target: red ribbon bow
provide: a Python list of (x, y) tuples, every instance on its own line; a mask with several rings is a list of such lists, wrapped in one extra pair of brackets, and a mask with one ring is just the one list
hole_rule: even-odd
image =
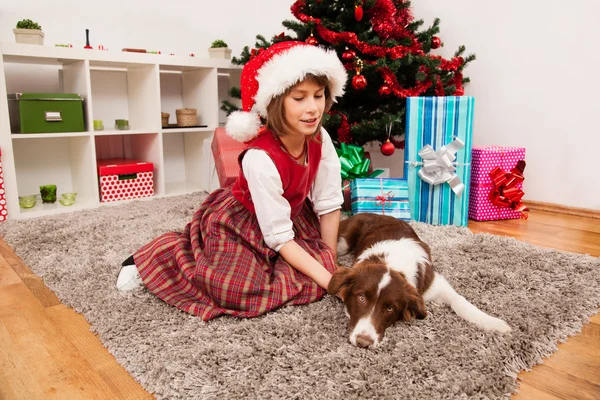
[(391, 206), (393, 195), (394, 194), (390, 191), (384, 194), (385, 193), (383, 193), (375, 198), (379, 201), (375, 204), (377, 205), (381, 205), (382, 207), (382, 214), (385, 215), (385, 211), (386, 203), (390, 204)]
[(509, 172), (502, 170), (499, 166), (493, 169), (490, 174), (494, 187), (490, 193), (489, 197), (491, 202), (498, 207), (508, 207), (520, 213), (522, 218), (527, 219), (528, 215), (523, 212), (529, 209), (521, 202), (521, 198), (524, 196), (524, 192), (516, 186), (525, 180), (523, 174), (526, 164), (524, 160), (520, 160), (514, 168)]

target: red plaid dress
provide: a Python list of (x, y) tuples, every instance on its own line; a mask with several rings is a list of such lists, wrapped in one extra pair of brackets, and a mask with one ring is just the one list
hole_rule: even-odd
[[(305, 304), (321, 299), (326, 292), (307, 276), (296, 270), (274, 251), (266, 246), (256, 215), (232, 194), (232, 186), (216, 190), (210, 194), (182, 233), (166, 233), (134, 253), (134, 259), (146, 287), (165, 302), (207, 321), (223, 314), (244, 318), (255, 317), (282, 306)], [(318, 219), (308, 200), (303, 200), (292, 219), (296, 242), (332, 273), (335, 269), (333, 252), (321, 239)]]

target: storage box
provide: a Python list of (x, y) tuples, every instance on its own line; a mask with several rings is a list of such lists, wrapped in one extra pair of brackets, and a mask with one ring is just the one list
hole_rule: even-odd
[(240, 170), (238, 159), (239, 155), (246, 147), (245, 143), (240, 142), (227, 135), (225, 128), (220, 127), (215, 129), (211, 147), (219, 180), (220, 187), (226, 187), (232, 185), (238, 177)]
[(392, 216), (398, 219), (409, 221), (411, 218), (410, 211), (408, 183), (406, 179), (394, 178), (356, 178), (350, 182), (352, 213), (355, 214), (368, 212), (372, 213)]
[(407, 178), (410, 191), (410, 206), (412, 219), (436, 225), (447, 225), (466, 226), (468, 222), (469, 191), (471, 176), (470, 166), (471, 162), (472, 135), (474, 104), (474, 97), (464, 97), (450, 96), (448, 97), (407, 97), (406, 138), (406, 160), (408, 164)]
[(8, 94), (9, 113), (12, 133), (45, 133), (68, 132), (80, 132), (85, 131), (83, 108), (83, 100), (78, 94), (66, 93), (17, 93), (19, 94)]
[(0, 222), (5, 221), (7, 218), (8, 213), (7, 210), (7, 205), (4, 186), (3, 173), (2, 168), (1, 157), (2, 153), (0, 148)]
[[(494, 187), (490, 174), (492, 170), (498, 167), (505, 171), (510, 171), (517, 165), (518, 161), (525, 159), (525, 148), (519, 147), (510, 147), (488, 146), (486, 147), (473, 147), (472, 154), (472, 170), (471, 187), (469, 195), (469, 218), (478, 221), (509, 219), (515, 219), (523, 217), (523, 213), (507, 207), (498, 206), (492, 203), (490, 199), (490, 194)], [(522, 182), (515, 183), (515, 188), (522, 190)]]
[(99, 177), (100, 198), (101, 202), (110, 202), (129, 199), (148, 197), (152, 197), (154, 193), (153, 186), (153, 163), (129, 159), (107, 159), (105, 160), (97, 160), (98, 173)]

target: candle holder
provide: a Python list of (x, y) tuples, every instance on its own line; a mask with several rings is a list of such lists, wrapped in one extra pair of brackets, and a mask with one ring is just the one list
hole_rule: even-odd
[(26, 196), (19, 196), (19, 204), (21, 208), (25, 208), (25, 209), (34, 207), (36, 204), (37, 198), (36, 200), (37, 195), (28, 195)]
[(118, 130), (128, 130), (129, 128), (129, 124), (128, 120), (124, 119), (116, 119), (115, 122), (115, 128)]
[(71, 206), (75, 201), (77, 193), (72, 192), (70, 193), (65, 193), (61, 194), (62, 199), (59, 199), (60, 204), (64, 206)]
[(50, 185), (44, 185), (40, 186), (40, 192), (42, 199), (43, 203), (55, 203), (57, 198), (56, 197), (57, 189), (56, 185), (52, 184)]

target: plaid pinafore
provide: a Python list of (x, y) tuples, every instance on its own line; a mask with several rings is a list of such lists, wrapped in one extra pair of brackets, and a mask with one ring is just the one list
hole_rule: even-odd
[[(282, 306), (305, 304), (321, 299), (326, 292), (308, 277), (294, 269), (277, 253), (266, 246), (249, 196), (242, 171), (233, 187), (218, 189), (209, 195), (183, 231), (179, 233), (173, 232), (162, 235), (143, 247), (134, 254), (134, 259), (146, 287), (163, 301), (206, 321), (224, 314), (244, 318), (255, 317)], [(332, 250), (321, 240), (318, 220), (307, 197), (319, 164), (321, 141), (309, 141), (309, 164), (293, 171), (289, 171), (291, 158), (281, 148), (270, 132), (266, 131), (247, 146), (265, 150), (271, 156), (282, 176), (284, 194), (291, 198), (293, 228), (296, 242), (332, 273), (335, 268)], [(301, 188), (295, 187), (299, 180)]]

